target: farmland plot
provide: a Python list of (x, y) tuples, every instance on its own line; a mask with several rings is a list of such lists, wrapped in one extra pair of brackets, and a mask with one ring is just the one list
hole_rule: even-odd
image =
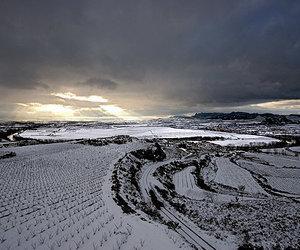
[(291, 156), (276, 155), (272, 154), (258, 153), (247, 153), (243, 154), (247, 157), (254, 158), (261, 160), (261, 161), (274, 166), (278, 168), (300, 168), (300, 161), (299, 157)]
[(261, 152), (275, 155), (279, 155), (287, 157), (290, 156), (299, 158), (299, 153), (295, 151), (294, 153), (293, 149), (294, 147), (290, 148), (274, 148), (262, 149)]
[(222, 158), (216, 158), (216, 163), (218, 168), (215, 179), (214, 180), (215, 182), (220, 184), (238, 189), (242, 189), (246, 192), (252, 194), (256, 194), (258, 193), (263, 194), (267, 194), (264, 190), (254, 179), (250, 173), (246, 170), (233, 163), (227, 158), (220, 157)]
[(180, 194), (184, 196), (186, 196), (193, 199), (203, 199), (204, 195), (203, 190), (202, 190), (196, 185), (194, 177), (191, 173), (191, 171), (193, 171), (195, 167), (192, 166), (185, 169), (174, 174), (173, 178), (173, 182), (175, 186), (175, 191)]
[(264, 178), (265, 185), (269, 185), (275, 192), (282, 192), (281, 195), (291, 197), (286, 193), (297, 195), (293, 197), (297, 197), (300, 193), (300, 161), (295, 157), (287, 157), (279, 155), (260, 154), (246, 153), (245, 156), (252, 158), (252, 160), (249, 159), (245, 160), (238, 160), (237, 162), (242, 168), (247, 169), (257, 176), (261, 179)]
[(95, 147), (78, 144), (64, 143), (21, 147), (13, 148), (17, 156), (7, 159), (0, 159), (0, 183), (1, 187), (0, 194), (0, 249), (121, 249), (145, 249), (162, 247), (166, 249), (174, 249), (175, 245), (171, 239), (172, 233), (165, 233), (164, 228), (157, 224), (150, 224), (129, 216), (124, 216), (119, 208), (115, 205), (110, 196), (110, 173), (113, 163), (128, 151), (141, 147), (141, 143), (135, 142), (122, 145), (110, 145), (102, 147)]
[(191, 171), (195, 168), (192, 166), (191, 166), (177, 173), (175, 173), (174, 178), (174, 183), (177, 189), (177, 191), (184, 190), (190, 190), (196, 188), (197, 186), (195, 183), (195, 181), (193, 175), (191, 175)]
[[(174, 174), (173, 178), (173, 182), (175, 186), (175, 191), (179, 194), (194, 200), (212, 200), (215, 202), (223, 203), (224, 202), (226, 203), (234, 201), (236, 198), (236, 196), (229, 194), (216, 193), (202, 189), (197, 185), (195, 181), (195, 177), (192, 172), (193, 172), (195, 168), (196, 167), (193, 166), (186, 168), (185, 169)], [(239, 199), (243, 200), (247, 200), (252, 198), (242, 197)]]
[(186, 199), (184, 203), (187, 208), (191, 210), (189, 218), (199, 225), (199, 227), (212, 232), (222, 238), (228, 237), (226, 232), (232, 232), (239, 240), (239, 245), (246, 244), (240, 249), (276, 249), (276, 247), (279, 249), (299, 249), (299, 204), (294, 202), (278, 201), (274, 199), (263, 199), (248, 201), (239, 200), (239, 202), (235, 203), (224, 204), (213, 202), (205, 202)]
[(268, 184), (273, 188), (280, 191), (287, 192), (292, 194), (296, 194), (300, 195), (300, 178), (290, 178), (272, 177), (267, 177)]
[(291, 147), (290, 150), (294, 152), (300, 153), (300, 147), (299, 146), (297, 147)]
[[(248, 171), (231, 162), (229, 158), (220, 157), (222, 158), (214, 158), (218, 169), (216, 175), (209, 173), (210, 181), (220, 183), (220, 185), (237, 188), (241, 185), (245, 186), (244, 191), (250, 192), (251, 196), (241, 196), (232, 189), (228, 188), (228, 194), (219, 193), (222, 189), (209, 192), (197, 186), (193, 179), (193, 175), (194, 167), (188, 167), (175, 173), (173, 177), (173, 182), (175, 186), (175, 191), (181, 195), (180, 199), (178, 198), (174, 199), (178, 207), (180, 207), (188, 217), (202, 229), (225, 242), (231, 242), (233, 234), (235, 237), (234, 242), (246, 248), (250, 246), (254, 248), (263, 247), (270, 250), (276, 246), (283, 249), (289, 246), (297, 248), (298, 244), (299, 226), (299, 218), (298, 211), (300, 205), (293, 200), (277, 198), (279, 196), (272, 196), (266, 192), (256, 181)], [(295, 169), (284, 169), (289, 171)], [(261, 193), (266, 195), (255, 195)], [(210, 183), (205, 184), (210, 185)]]

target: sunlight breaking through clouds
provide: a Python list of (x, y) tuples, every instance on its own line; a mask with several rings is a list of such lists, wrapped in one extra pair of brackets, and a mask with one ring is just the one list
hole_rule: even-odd
[(267, 102), (256, 104), (249, 105), (252, 107), (268, 109), (272, 109), (274, 110), (278, 109), (295, 110), (300, 110), (300, 99), (295, 99), (291, 100), (284, 100)]
[(128, 115), (128, 114), (125, 110), (120, 107), (113, 105), (100, 105), (100, 107), (103, 111), (108, 113), (111, 114), (118, 116), (123, 115)]
[[(70, 92), (64, 93), (52, 93), (48, 95), (62, 98), (66, 101), (74, 100), (83, 101), (83, 103), (58, 104), (54, 102), (45, 104), (37, 102), (25, 103), (16, 103), (18, 107), (17, 110), (17, 115), (21, 119), (27, 119), (28, 116), (32, 119), (43, 120), (94, 120), (111, 119), (134, 120), (138, 120), (138, 118), (129, 111), (115, 104), (103, 104), (99, 105), (99, 103), (107, 103), (109, 100), (97, 95), (83, 96), (77, 95)], [(83, 105), (85, 101), (94, 103), (94, 106), (89, 106)]]
[(119, 117), (126, 120), (137, 120), (138, 118), (129, 114), (127, 111), (122, 108), (118, 106), (114, 105), (110, 104), (112, 105), (100, 105), (100, 107), (104, 113), (118, 117)]
[(61, 97), (59, 98), (70, 100), (74, 100), (83, 101), (99, 103), (104, 103), (108, 102), (108, 99), (104, 98), (100, 96), (95, 95), (85, 96), (77, 96), (76, 94), (69, 92), (65, 92), (67, 93), (51, 93), (52, 96)]
[(36, 104), (34, 108), (36, 112), (49, 112), (57, 114), (68, 115), (73, 115), (74, 111), (72, 107), (73, 106), (68, 106), (57, 104)]
[(51, 104), (31, 103), (16, 103), (18, 104), (20, 113), (25, 115), (29, 114), (34, 117), (44, 119), (50, 118), (48, 119), (59, 118), (66, 118), (66, 119), (70, 118), (74, 116), (75, 111), (74, 107), (67, 105), (55, 104)]

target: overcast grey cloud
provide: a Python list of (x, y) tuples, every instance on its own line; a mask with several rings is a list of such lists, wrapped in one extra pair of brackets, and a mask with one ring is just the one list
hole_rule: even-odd
[(0, 5), (0, 87), (16, 91), (16, 89), (48, 89), (54, 90), (64, 85), (87, 86), (121, 95), (134, 92), (141, 98), (147, 95), (160, 101), (158, 106), (162, 107), (166, 104), (177, 102), (184, 106), (179, 109), (188, 111), (192, 107), (204, 105), (212, 107), (242, 105), (284, 99), (298, 99), (300, 95), (300, 2), (295, 0), (279, 1), (216, 1), (212, 0), (206, 1), (159, 1), (141, 0), (131, 1), (37, 0), (1, 0)]
[(102, 89), (106, 89), (113, 90), (117, 88), (118, 85), (119, 84), (114, 81), (109, 79), (97, 78), (90, 78), (85, 81), (81, 82), (78, 83), (81, 85), (88, 85), (97, 87)]

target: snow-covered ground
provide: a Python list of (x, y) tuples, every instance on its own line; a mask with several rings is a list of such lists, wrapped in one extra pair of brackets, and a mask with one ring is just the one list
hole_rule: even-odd
[(276, 167), (276, 166), (262, 164), (257, 162), (246, 160), (248, 161), (242, 160), (238, 160), (239, 165), (245, 169), (246, 169), (260, 175), (265, 176), (279, 177), (286, 178), (292, 178), (294, 177), (299, 178), (300, 176), (300, 169)]
[[(237, 196), (236, 194), (227, 194), (217, 193), (205, 190), (199, 188), (195, 181), (195, 177), (192, 173), (195, 169), (194, 165), (187, 168), (174, 174), (173, 178), (173, 182), (175, 186), (175, 191), (179, 194), (194, 200), (212, 200), (217, 203), (226, 203), (235, 201)], [(267, 195), (267, 193), (253, 180), (252, 176), (244, 173), (243, 169), (239, 169), (235, 175), (232, 171), (235, 166), (229, 167), (225, 165), (220, 167), (212, 180), (218, 183), (232, 187), (237, 188), (243, 185), (247, 186), (247, 192), (254, 194), (259, 193)], [(241, 200), (252, 200), (252, 197), (242, 197), (242, 196), (238, 198)], [(233, 181), (230, 180), (233, 174)], [(242, 173), (242, 176), (238, 175)], [(250, 184), (254, 184), (253, 186)], [(239, 168), (238, 166), (235, 167)]]
[(101, 128), (49, 128), (33, 130), (27, 130), (20, 134), (21, 137), (35, 139), (59, 139), (68, 140), (90, 138), (88, 139), (109, 137), (119, 135), (127, 135), (139, 138), (182, 138), (199, 137), (224, 138), (224, 140), (216, 141), (210, 141), (213, 143), (224, 146), (231, 145), (239, 146), (252, 144), (271, 143), (277, 142), (277, 139), (262, 136), (248, 135), (204, 130), (182, 129), (178, 129), (167, 127), (134, 126), (129, 126), (127, 127)]
[(247, 135), (244, 135), (240, 136), (240, 138), (233, 139), (229, 139), (212, 141), (210, 142), (221, 146), (240, 146), (259, 145), (263, 145), (279, 142), (279, 140), (272, 138), (263, 136), (259, 136), (251, 135), (252, 136)]
[(291, 156), (297, 156), (297, 154), (299, 159), (300, 157), (300, 156), (298, 152), (296, 152), (292, 151), (293, 147), (291, 148), (272, 148), (262, 149), (261, 152), (270, 154), (279, 155), (286, 156), (284, 157)]
[(267, 178), (266, 176), (269, 185), (273, 188), (284, 192), (288, 192), (288, 193), (300, 195), (300, 178), (288, 178), (274, 177), (268, 176)]
[[(292, 247), (297, 249), (299, 230), (299, 203), (295, 202), (300, 199), (300, 163), (298, 148), (267, 149), (263, 152), (235, 150), (231, 147), (218, 147), (232, 145), (238, 146), (277, 142), (277, 140), (268, 137), (194, 129), (187, 129), (139, 125), (111, 126), (107, 128), (84, 126), (74, 126), (69, 124), (64, 126), (23, 131), (20, 136), (25, 138), (46, 140), (50, 141), (21, 140), (22, 144), (7, 144), (0, 151), (0, 249), (134, 249), (191, 249), (193, 245), (200, 249), (235, 249), (248, 243), (256, 247), (263, 246), (270, 249), (278, 244), (281, 248)], [(119, 135), (127, 135), (132, 137), (118, 138), (106, 138)], [(167, 138), (163, 140), (143, 140), (153, 138)], [(185, 140), (171, 140), (174, 138), (189, 138)], [(38, 145), (23, 146), (27, 143), (34, 143)], [(98, 140), (84, 140), (102, 138)]]
[(291, 156), (287, 156), (275, 154), (255, 153), (245, 153), (244, 155), (253, 158), (251, 157), (257, 158), (257, 159), (277, 167), (282, 168), (299, 168), (300, 170), (300, 158), (298, 157)]
[[(251, 168), (247, 171), (247, 167), (239, 160), (237, 165), (234, 161), (237, 157), (231, 158), (223, 156), (211, 158), (211, 164), (206, 165), (202, 163), (200, 173), (207, 182), (197, 185), (195, 178), (200, 172), (195, 172), (199, 167), (190, 166), (178, 171), (173, 174), (173, 182), (175, 185), (175, 191), (182, 196), (174, 201), (179, 202), (185, 209), (186, 213), (193, 222), (197, 223), (200, 228), (204, 228), (225, 241), (231, 238), (229, 232), (233, 232), (237, 239), (239, 245), (245, 244), (241, 249), (247, 249), (248, 242), (254, 248), (263, 246), (264, 249), (271, 249), (277, 244), (283, 249), (292, 244), (297, 248), (298, 229), (299, 225), (297, 211), (299, 205), (294, 201), (300, 197), (297, 194), (299, 185), (296, 178), (285, 178), (273, 177), (266, 175), (258, 178), (255, 169)], [(285, 174), (291, 177), (291, 170), (295, 175), (295, 169), (278, 168), (271, 166), (261, 164), (260, 168), (267, 167), (269, 174), (279, 175), (283, 173), (287, 170)], [(290, 192), (290, 194), (280, 193), (280, 189), (283, 192)], [(240, 189), (238, 193), (231, 188)], [(278, 198), (284, 194), (285, 198)], [(277, 227), (277, 220), (281, 224)], [(165, 169), (170, 172), (170, 167)], [(257, 168), (256, 162), (252, 162)], [(165, 176), (163, 180), (169, 180)], [(221, 186), (215, 186), (216, 183)], [(244, 192), (248, 193), (246, 197)], [(267, 182), (264, 182), (264, 177)], [(212, 188), (211, 191), (206, 191)]]
[[(300, 161), (299, 156), (286, 155), (284, 150), (278, 151), (277, 149), (276, 154), (267, 153), (244, 153), (243, 155), (247, 157), (247, 160), (238, 160), (237, 163), (243, 168), (248, 170), (264, 179), (265, 185), (269, 185), (276, 192), (282, 192), (281, 196), (282, 195), (290, 197), (292, 196), (298, 198), (300, 193)], [(278, 152), (284, 153), (284, 155), (279, 154)]]
[[(187, 219), (184, 215), (179, 213), (171, 207), (166, 205), (161, 209), (161, 213), (167, 220), (171, 219), (179, 224), (180, 228), (177, 229), (177, 231), (198, 248), (203, 249), (211, 250), (218, 249), (222, 249), (226, 250), (233, 249), (237, 247), (236, 239), (232, 234), (225, 240), (220, 240), (204, 231), (199, 229), (194, 223)], [(193, 198), (193, 193), (197, 199), (205, 197), (206, 191), (202, 192), (202, 191), (195, 183), (194, 178), (190, 172), (194, 168), (193, 166), (188, 168), (175, 174), (174, 179), (175, 184), (175, 188), (178, 193), (188, 197)], [(169, 160), (163, 162), (146, 165), (143, 167), (141, 175), (141, 184), (144, 189), (143, 194), (146, 198), (146, 200), (150, 200), (149, 197), (149, 190), (156, 190), (152, 187), (157, 186), (163, 189), (163, 186), (158, 180), (153, 177), (153, 174), (157, 168), (162, 167), (171, 162)], [(234, 197), (226, 196), (228, 200)], [(188, 178), (182, 178), (182, 176), (186, 177)], [(155, 193), (159, 196), (157, 192)]]
[(294, 152), (300, 153), (300, 147), (291, 147), (290, 150)]
[(7, 159), (0, 159), (0, 226), (0, 249), (119, 249), (179, 249), (178, 245), (173, 243), (178, 237), (175, 232), (171, 231), (166, 227), (154, 222), (150, 224), (133, 215), (124, 215), (121, 210), (112, 199), (111, 192), (110, 174), (114, 163), (127, 152), (142, 147), (140, 142), (121, 145), (111, 145), (100, 147), (96, 147), (79, 144), (61, 143), (20, 147), (13, 148), (17, 156)]
[(221, 194), (219, 194), (204, 190), (198, 187), (196, 184), (194, 175), (192, 173), (196, 167), (192, 166), (185, 169), (174, 174), (173, 178), (173, 182), (175, 186), (175, 191), (179, 194), (194, 200), (205, 200), (203, 199), (212, 200), (215, 202), (230, 202), (235, 200), (235, 196), (231, 195)]
[(250, 173), (246, 170), (233, 163), (227, 158), (226, 158), (221, 157), (216, 159), (216, 164), (218, 168), (215, 179), (214, 180), (215, 182), (220, 184), (238, 189), (240, 189), (248, 193), (254, 194), (258, 193), (263, 194), (267, 194), (261, 186), (255, 181)]

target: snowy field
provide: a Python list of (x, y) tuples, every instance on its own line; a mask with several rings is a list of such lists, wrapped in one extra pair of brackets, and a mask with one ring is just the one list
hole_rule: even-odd
[(101, 128), (63, 128), (49, 129), (49, 128), (34, 130), (27, 130), (20, 134), (21, 137), (35, 139), (61, 139), (65, 140), (84, 139), (104, 138), (119, 135), (127, 135), (139, 138), (182, 138), (201, 137), (224, 138), (224, 140), (210, 142), (223, 146), (233, 145), (242, 146), (251, 144), (272, 143), (279, 141), (269, 137), (240, 134), (204, 130), (178, 129), (167, 127), (134, 126), (129, 126), (127, 127)]
[[(243, 191), (250, 194), (261, 194), (268, 195), (265, 191), (253, 178), (249, 172), (230, 162), (228, 158), (222, 158), (215, 160), (218, 167), (217, 172), (210, 177), (212, 182), (225, 186), (239, 190), (239, 188), (243, 188)], [(173, 178), (173, 182), (175, 186), (175, 191), (179, 194), (194, 200), (213, 199), (213, 201), (219, 203), (226, 202), (226, 203), (234, 201), (236, 198), (237, 193), (227, 194), (217, 193), (209, 191), (202, 189), (196, 184), (194, 172), (195, 168), (194, 165), (187, 168), (174, 174)], [(240, 197), (241, 200), (251, 200), (251, 198), (245, 197)]]
[(111, 145), (100, 147), (96, 147), (79, 144), (63, 143), (18, 147), (13, 149), (16, 153), (15, 157), (0, 160), (0, 183), (1, 187), (0, 194), (0, 249), (146, 249), (176, 249), (180, 248), (174, 242), (178, 236), (172, 231), (157, 223), (144, 222), (137, 217), (127, 216), (122, 213), (120, 208), (115, 204), (110, 195), (111, 191), (110, 173), (113, 163), (128, 151), (143, 147), (143, 144), (137, 142), (120, 145)]
[(238, 160), (238, 164), (243, 168), (253, 172), (259, 175), (266, 176), (278, 177), (287, 178), (291, 178), (296, 177), (294, 178), (299, 178), (300, 174), (300, 169), (288, 168), (277, 167), (275, 166), (263, 164), (257, 162), (246, 160), (248, 161), (242, 160)]
[(300, 159), (299, 157), (291, 156), (287, 156), (278, 154), (274, 154), (254, 153), (245, 153), (244, 155), (248, 157), (253, 158), (279, 168), (299, 168), (300, 170)]
[(247, 160), (241, 160), (243, 159), (237, 161), (241, 167), (250, 171), (254, 174), (260, 176), (260, 179), (264, 178), (264, 184), (270, 186), (276, 192), (282, 192), (281, 195), (290, 197), (293, 196), (298, 198), (300, 194), (300, 161), (299, 156), (287, 155), (283, 149), (278, 150), (274, 150), (268, 151), (274, 153), (245, 153), (242, 155), (246, 156)]
[(185, 169), (174, 174), (173, 178), (173, 182), (175, 186), (175, 190), (178, 194), (189, 197), (189, 198), (194, 199), (200, 199), (198, 200), (205, 198), (205, 192), (196, 185), (194, 176), (192, 175), (191, 171), (194, 171), (195, 167), (192, 166)]
[(227, 158), (222, 158), (222, 157), (216, 159), (216, 164), (218, 168), (214, 181), (217, 183), (237, 189), (241, 189), (241, 191), (244, 191), (251, 194), (255, 194), (257, 193), (264, 194), (268, 195), (267, 194), (261, 186), (255, 181), (250, 173), (246, 170), (233, 163)]
[(291, 147), (290, 150), (294, 152), (300, 153), (300, 147)]
[(212, 141), (210, 142), (221, 146), (240, 146), (259, 145), (263, 145), (278, 142), (279, 140), (272, 138), (263, 136), (247, 135), (243, 135), (239, 137), (241, 138), (229, 139)]
[(204, 190), (198, 187), (195, 181), (195, 176), (191, 173), (194, 171), (195, 167), (192, 166), (185, 169), (174, 174), (173, 178), (173, 182), (175, 186), (175, 191), (179, 194), (185, 197), (187, 197), (193, 200), (212, 200), (217, 203), (221, 203), (226, 202), (226, 203), (234, 201), (236, 196), (232, 195), (223, 194), (210, 192), (211, 191)]
[(284, 192), (288, 192), (288, 193), (300, 195), (300, 178), (288, 178), (274, 177), (268, 176), (270, 177), (266, 177), (269, 185), (273, 188)]
[(200, 172), (201, 179), (205, 181), (199, 187), (196, 182), (196, 177), (199, 173), (195, 172), (196, 167), (192, 166), (187, 167), (177, 172), (173, 176), (173, 182), (175, 186), (175, 190), (181, 197), (180, 205), (184, 207), (191, 220), (196, 223), (199, 227), (211, 232), (215, 236), (225, 241), (229, 239), (233, 234), (236, 238), (239, 245), (244, 244), (241, 242), (247, 242), (241, 249), (254, 249), (261, 247), (264, 249), (273, 249), (276, 245), (281, 249), (285, 249), (293, 243), (293, 248), (298, 249), (297, 241), (299, 233), (299, 215), (298, 217), (299, 204), (295, 201), (299, 200), (299, 178), (298, 169), (284, 168), (258, 163), (249, 159), (247, 160), (238, 160), (236, 165), (234, 160), (240, 157), (230, 158), (231, 154), (221, 157), (214, 157), (210, 159), (210, 164), (206, 165)]
[[(290, 148), (272, 148), (262, 149), (261, 152), (269, 154), (280, 155), (287, 157), (288, 156), (298, 156), (299, 159), (300, 155), (298, 152), (294, 151), (293, 150), (294, 147)], [(296, 149), (299, 147), (295, 147)]]
[[(68, 125), (54, 128), (41, 128), (21, 132), (20, 137), (39, 140), (22, 140), (8, 143), (0, 149), (0, 249), (69, 249), (100, 249), (125, 250), (160, 249), (164, 250), (179, 249), (236, 249), (241, 246), (265, 247), (270, 250), (278, 244), (283, 249), (289, 247), (298, 248), (299, 223), (300, 177), (300, 160), (297, 147), (292, 148), (238, 149), (226, 146), (262, 145), (278, 141), (268, 137), (204, 130), (138, 125), (111, 126), (107, 128)], [(107, 138), (124, 134), (129, 137)], [(145, 140), (145, 139), (160, 138), (165, 140)], [(182, 138), (186, 140), (172, 140)]]

